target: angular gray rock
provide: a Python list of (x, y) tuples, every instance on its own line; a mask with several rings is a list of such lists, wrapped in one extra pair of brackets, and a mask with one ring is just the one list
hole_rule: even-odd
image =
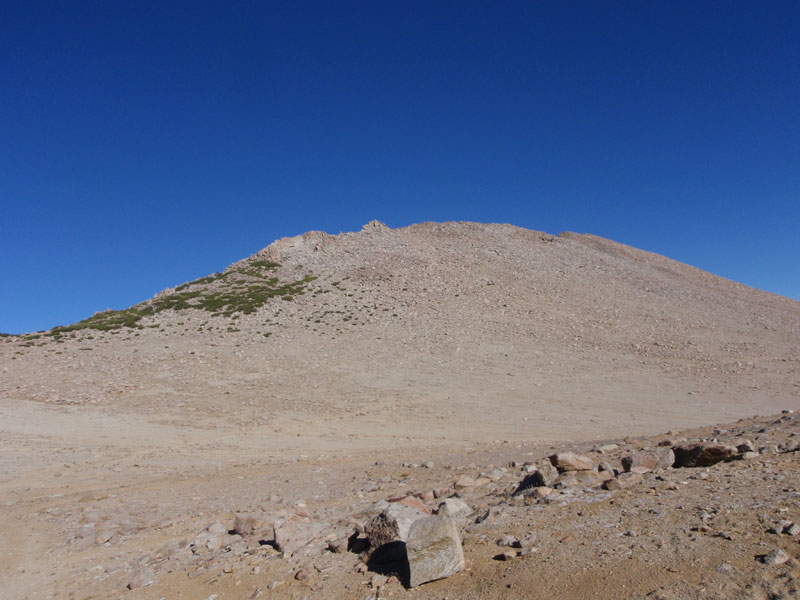
[(790, 560), (790, 556), (786, 552), (781, 549), (776, 549), (766, 555), (760, 557), (761, 562), (767, 565), (780, 565), (785, 563)]
[(410, 528), (406, 542), (410, 578), (409, 583), (410, 587), (415, 587), (424, 583), (447, 577), (464, 569), (465, 561), (461, 542), (456, 524), (448, 517), (436, 515), (424, 517), (415, 521)]
[(438, 514), (452, 518), (459, 519), (469, 517), (474, 511), (467, 503), (460, 499), (455, 497), (450, 497), (441, 502), (438, 508)]
[(555, 466), (549, 463), (543, 463), (536, 472), (533, 473), (532, 478), (532, 482), (538, 486), (551, 486), (555, 482), (559, 475), (559, 473)]

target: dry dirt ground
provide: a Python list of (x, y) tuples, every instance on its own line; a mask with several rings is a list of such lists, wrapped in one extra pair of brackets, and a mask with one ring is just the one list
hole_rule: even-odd
[[(198, 290), (188, 304), (213, 293), (248, 295), (254, 265), (264, 264), (281, 283), (310, 278), (302, 292), (275, 296), (228, 315), (181, 305), (144, 315), (130, 326), (0, 337), (0, 574), (4, 598), (339, 598), (664, 597), (793, 597), (800, 548), (794, 535), (766, 533), (779, 519), (798, 520), (798, 456), (791, 449), (797, 418), (779, 411), (800, 409), (800, 303), (740, 285), (656, 255), (590, 236), (565, 233), (558, 237), (505, 225), (424, 223), (395, 231), (373, 222), (360, 232), (330, 236), (316, 232), (280, 241), (224, 272), (241, 274), (164, 291), (150, 303)], [(208, 538), (208, 526), (233, 527), (235, 514), (259, 513), (267, 521), (299, 512), (325, 528), (325, 536), (341, 540), (371, 516), (375, 502), (413, 492), (448, 496), (456, 479), (504, 467), (498, 480), (458, 492), (477, 512), (463, 531), (467, 570), (408, 591), (400, 579), (361, 569), (361, 555), (310, 545), (306, 555), (282, 558), (267, 536)], [(509, 495), (525, 474), (509, 462), (536, 462), (556, 448), (590, 449), (616, 439), (620, 449), (592, 459), (618, 461), (624, 452), (655, 446), (670, 429), (670, 438), (750, 439), (765, 452), (752, 459), (645, 475), (643, 482), (628, 490), (565, 488), (538, 502)], [(524, 539), (530, 552), (508, 561), (495, 561), (503, 535)], [(780, 547), (792, 557), (783, 565), (763, 565), (757, 557)], [(155, 583), (129, 591), (131, 579), (144, 573)]]

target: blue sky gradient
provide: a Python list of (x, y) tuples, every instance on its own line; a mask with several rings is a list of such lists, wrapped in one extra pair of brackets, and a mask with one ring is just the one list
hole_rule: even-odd
[(105, 308), (126, 308), (164, 288), (216, 271), (281, 237), (311, 230), (350, 231), (375, 218), (395, 227), (428, 220), (506, 222), (538, 230), (589, 232), (662, 254), (753, 286), (800, 300), (800, 2), (726, 2), (405, 2), (235, 3), (7, 2), (0, 9), (0, 197), (3, 225), (0, 240), (0, 331), (17, 333), (71, 323)]

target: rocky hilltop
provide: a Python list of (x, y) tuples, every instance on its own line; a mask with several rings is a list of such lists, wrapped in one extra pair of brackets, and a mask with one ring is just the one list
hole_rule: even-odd
[[(507, 225), (428, 222), (394, 230), (372, 221), (359, 232), (330, 235), (319, 231), (283, 239), (217, 273), (172, 287), (131, 308), (105, 312), (48, 331), (0, 338), (0, 494), (7, 507), (0, 532), (14, 550), (0, 560), (9, 598), (83, 597), (356, 598), (402, 596), (478, 598), (518, 597), (640, 597), (648, 592), (668, 597), (722, 597), (794, 594), (797, 446), (795, 409), (800, 408), (800, 303), (733, 282), (678, 262), (591, 235), (542, 233)], [(720, 458), (713, 466), (691, 464), (692, 452)], [(398, 520), (396, 512), (431, 514), (432, 521)], [(399, 562), (375, 554), (378, 545), (399, 549)], [(452, 552), (429, 557), (430, 539)], [(430, 584), (426, 577), (445, 573), (451, 576)], [(549, 583), (530, 588), (542, 572)], [(671, 558), (659, 568), (661, 551)]]

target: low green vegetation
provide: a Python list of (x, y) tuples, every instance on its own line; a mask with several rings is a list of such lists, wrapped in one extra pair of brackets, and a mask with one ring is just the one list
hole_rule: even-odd
[[(271, 261), (256, 259), (240, 263), (224, 271), (177, 286), (173, 291), (126, 309), (105, 311), (71, 325), (56, 327), (46, 334), (58, 340), (65, 334), (88, 329), (114, 332), (124, 327), (142, 329), (141, 320), (167, 310), (179, 311), (192, 310), (203, 310), (218, 316), (233, 318), (254, 313), (271, 299), (278, 297), (285, 301), (291, 301), (295, 296), (304, 294), (308, 285), (317, 278), (310, 273), (297, 280), (283, 281), (273, 273), (281, 266)], [(148, 327), (158, 327), (157, 323)]]

